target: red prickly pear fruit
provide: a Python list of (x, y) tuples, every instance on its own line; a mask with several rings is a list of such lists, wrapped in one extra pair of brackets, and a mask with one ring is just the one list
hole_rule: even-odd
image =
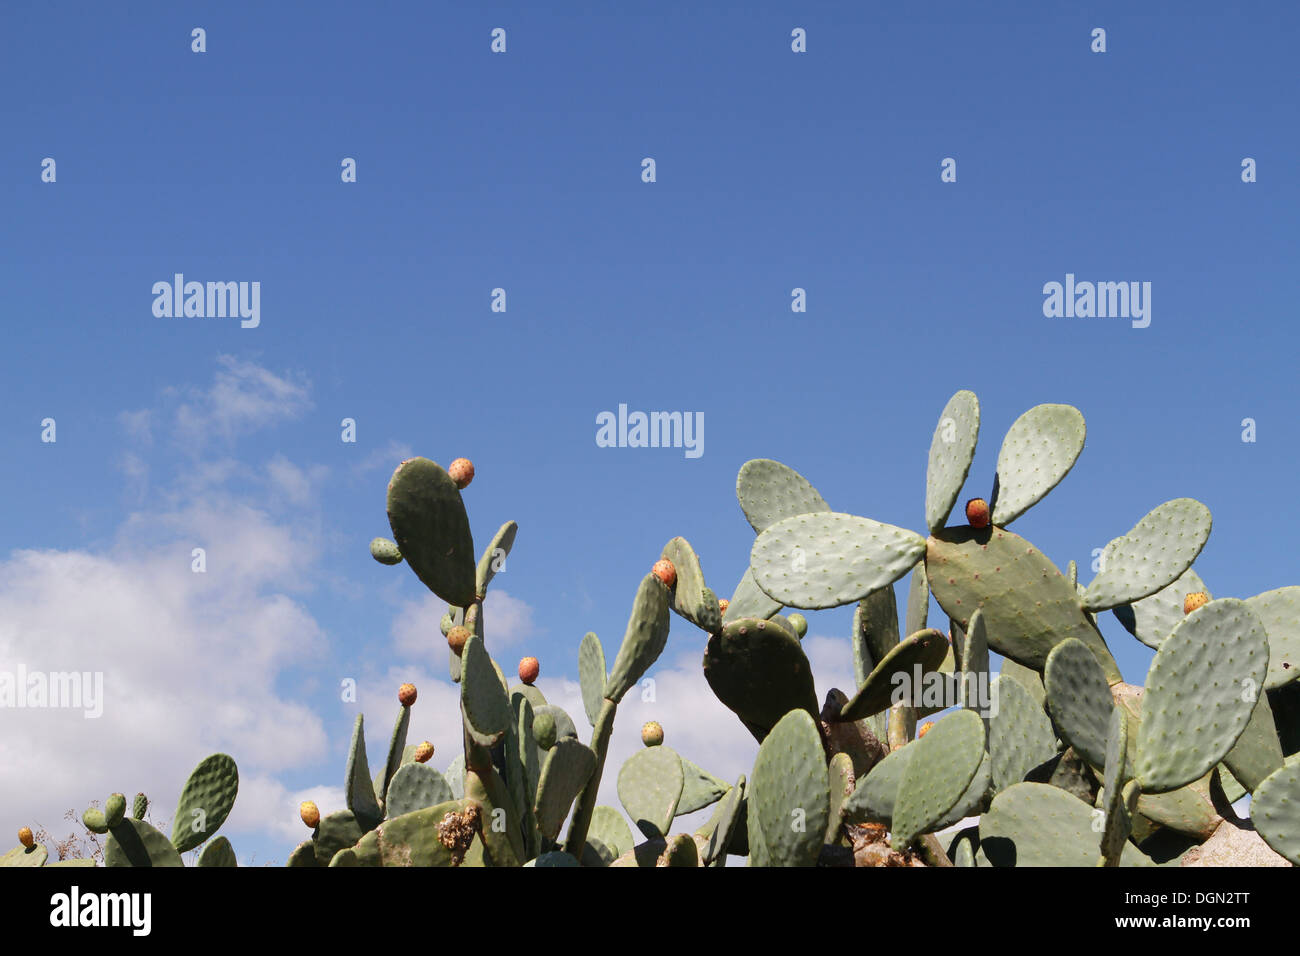
[(675, 587), (677, 577), (675, 568), (672, 562), (667, 559), (661, 559), (655, 563), (652, 569), (652, 573), (663, 582), (666, 587), (671, 588)]
[(316, 804), (311, 801), (305, 801), (300, 804), (300, 816), (304, 824), (309, 828), (314, 829), (319, 825), (320, 819), (320, 813)]
[(458, 656), (460, 656), (466, 643), (472, 634), (469, 629), (462, 625), (457, 625), (449, 630), (447, 637), (448, 644), (453, 652)]
[(35, 843), (33, 832), (30, 828), (24, 826), (18, 830), (18, 838), (22, 846), (29, 848), (33, 847)]
[(456, 458), (448, 468), (448, 474), (455, 482), (459, 489), (464, 489), (471, 483), (475, 475), (475, 470), (471, 461), (465, 458)]
[(424, 763), (431, 759), (434, 753), (434, 747), (432, 743), (426, 740), (417, 746), (414, 756), (414, 760), (419, 763)]
[(657, 721), (649, 721), (644, 724), (641, 730), (641, 738), (644, 745), (648, 747), (658, 746), (662, 744), (664, 739), (664, 732), (662, 727)]
[(917, 735), (918, 740), (924, 737), (934, 726), (934, 722), (930, 721), (926, 721), (919, 729)]
[(518, 668), (518, 676), (522, 683), (532, 686), (539, 674), (539, 663), (536, 657), (525, 657), (520, 660)]
[(719, 604), (719, 611), (721, 616), (725, 616), (729, 605), (729, 600), (725, 599), (719, 599), (718, 606)]
[(1183, 605), (1184, 615), (1189, 614), (1210, 602), (1207, 594), (1203, 592), (1190, 592), (1185, 596)]
[(408, 683), (404, 683), (399, 687), (398, 694), (399, 701), (403, 707), (411, 707), (415, 702), (417, 698), (417, 690), (414, 684)]
[(967, 519), (972, 528), (981, 529), (987, 527), (990, 521), (989, 506), (983, 498), (974, 498), (967, 502), (965, 508)]

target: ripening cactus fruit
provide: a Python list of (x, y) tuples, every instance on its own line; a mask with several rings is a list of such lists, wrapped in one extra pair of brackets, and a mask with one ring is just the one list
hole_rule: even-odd
[(475, 475), (474, 467), (471, 461), (465, 458), (456, 458), (448, 468), (447, 473), (455, 482), (459, 489), (464, 489), (471, 483)]
[(447, 642), (452, 651), (458, 656), (460, 656), (466, 643), (471, 635), (470, 630), (461, 624), (451, 628), (447, 635)]
[(320, 824), (320, 814), (319, 809), (315, 803), (311, 801), (305, 801), (300, 804), (300, 816), (303, 822), (308, 828), (315, 829)]
[(399, 703), (404, 707), (410, 707), (416, 702), (417, 696), (417, 690), (414, 684), (408, 683), (404, 683), (399, 687), (398, 694)]
[(518, 668), (518, 674), (520, 681), (526, 685), (533, 685), (539, 674), (539, 663), (536, 657), (525, 657), (520, 660)]
[(990, 519), (989, 507), (986, 501), (981, 498), (969, 499), (965, 506), (966, 515), (969, 523), (972, 528), (980, 529), (988, 526)]
[(675, 568), (672, 562), (666, 559), (661, 559), (655, 563), (652, 569), (653, 574), (670, 589), (675, 587), (677, 577)]
[(729, 600), (725, 599), (719, 599), (718, 603), (720, 615), (724, 617), (729, 606)]
[(18, 832), (19, 842), (25, 847), (30, 848), (34, 846), (35, 842), (33, 831), (28, 827), (21, 827)]
[(554, 716), (550, 713), (544, 711), (534, 717), (533, 728), (533, 734), (538, 746), (544, 750), (549, 750), (555, 745), (557, 738), (557, 728)]
[(126, 813), (126, 801), (124, 795), (120, 793), (114, 793), (109, 796), (105, 804), (104, 810), (105, 822), (108, 827), (115, 827), (122, 823)]
[(1190, 614), (1194, 611), (1207, 604), (1209, 600), (1208, 595), (1203, 592), (1190, 592), (1185, 596), (1183, 606), (1184, 614)]
[(429, 761), (434, 754), (435, 747), (431, 742), (426, 740), (417, 746), (413, 759), (419, 763), (425, 763)]
[(648, 747), (652, 747), (662, 745), (664, 738), (664, 732), (662, 727), (657, 721), (649, 721), (644, 724), (641, 730), (641, 738), (644, 745)]
[(925, 736), (934, 726), (934, 722), (930, 721), (927, 721), (920, 726), (917, 733), (917, 738), (918, 740)]
[(385, 537), (375, 537), (370, 544), (370, 553), (375, 560), (385, 565), (394, 565), (402, 562), (402, 556), (395, 542)]

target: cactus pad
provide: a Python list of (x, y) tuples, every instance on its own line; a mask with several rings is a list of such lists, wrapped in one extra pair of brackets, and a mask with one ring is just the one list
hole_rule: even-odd
[(773, 866), (814, 866), (820, 854), (829, 817), (829, 795), (826, 760), (819, 731), (811, 715), (802, 710), (792, 710), (775, 725), (760, 746), (751, 781), (750, 818), (758, 823), (769, 863)]
[(737, 475), (736, 492), (742, 511), (756, 532), (760, 533), (779, 521), (792, 516), (813, 512), (829, 512), (831, 509), (814, 487), (802, 476), (782, 463), (767, 459), (758, 459), (745, 462)]
[(947, 815), (967, 792), (984, 757), (985, 731), (983, 721), (973, 711), (960, 710), (937, 722), (924, 737), (909, 746), (914, 750), (900, 781), (892, 817), (893, 847), (901, 850)]
[(1083, 609), (1095, 612), (1134, 602), (1156, 593), (1174, 582), (1189, 569), (1207, 542), (1213, 524), (1209, 509), (1194, 499), (1182, 498), (1166, 502), (1147, 514), (1126, 534), (1111, 541), (1103, 552), (1101, 570), (1088, 586), (1081, 598)]
[(658, 658), (666, 643), (670, 627), (670, 590), (652, 573), (647, 573), (637, 591), (623, 641), (605, 686), (605, 698), (618, 703), (629, 689), (636, 684)]
[(926, 501), (926, 526), (932, 533), (943, 528), (967, 478), (975, 454), (980, 428), (980, 410), (978, 400), (973, 392), (963, 389), (952, 396), (943, 410), (933, 436), (928, 458)]
[(1071, 405), (1043, 404), (1030, 409), (1017, 419), (1005, 436), (998, 456), (992, 522), (999, 527), (1012, 522), (1049, 493), (1070, 471), (1083, 448), (1086, 436), (1086, 425), (1082, 414)]
[(639, 830), (649, 839), (668, 835), (683, 790), (684, 780), (681, 762), (675, 751), (665, 745), (637, 751), (624, 763), (618, 775), (617, 788), (619, 797), (627, 813)]
[(453, 479), (437, 464), (425, 458), (416, 457), (403, 463), (395, 470), (388, 487), (387, 511), (395, 542), (404, 558), (419, 578), (431, 591), (450, 605), (466, 608), (475, 601), (476, 567), (471, 531), (460, 490)]
[(740, 619), (726, 624), (721, 632), (710, 636), (704, 659), (705, 677), (717, 698), (740, 717), (759, 741), (789, 710), (802, 709), (813, 715), (818, 713), (815, 687), (810, 665), (799, 641), (781, 627), (764, 620)]
[(1057, 645), (1048, 656), (1044, 676), (1048, 709), (1062, 738), (1092, 766), (1098, 768), (1105, 767), (1108, 734), (1114, 703), (1104, 673), (1091, 651), (1081, 641), (1070, 639)]
[[(238, 771), (234, 760), (226, 754), (213, 754), (203, 760), (192, 772), (183, 789), (173, 820), (172, 840), (177, 852), (184, 852), (197, 846), (214, 833), (228, 817), (238, 792)], [(367, 778), (366, 787), (373, 800), (373, 790)]]

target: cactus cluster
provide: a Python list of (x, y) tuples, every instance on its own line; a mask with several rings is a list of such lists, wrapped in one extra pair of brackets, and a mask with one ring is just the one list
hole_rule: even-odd
[[(923, 534), (832, 509), (808, 480), (776, 460), (750, 460), (738, 472), (737, 499), (755, 534), (748, 567), (729, 599), (718, 599), (686, 538), (672, 538), (636, 588), (624, 637), (611, 667), (594, 632), (581, 639), (577, 663), (587, 734), (535, 686), (539, 662), (525, 657), (513, 687), (489, 652), (483, 602), (494, 574), (516, 538), (516, 522), (504, 523), (477, 561), (462, 493), (475, 473), (465, 458), (445, 470), (425, 457), (402, 461), (388, 485), (387, 511), (393, 538), (375, 538), (370, 553), (386, 566), (404, 563), (450, 608), (442, 620), (451, 680), (459, 685), (464, 750), (443, 773), (428, 765), (434, 745), (405, 742), (417, 690), (406, 684), (383, 764), (373, 774), (366, 756), (363, 715), (356, 718), (345, 776), (346, 808), (324, 815), (311, 803), (300, 812), (312, 835), (292, 852), (289, 866), (723, 866), (730, 854), (757, 866), (1131, 866), (1231, 864), (1245, 860), (1300, 865), (1300, 587), (1285, 587), (1246, 598), (1214, 597), (1192, 567), (1211, 534), (1210, 510), (1188, 497), (1160, 504), (1103, 550), (1096, 576), (1085, 586), (1008, 527), (1066, 477), (1085, 445), (1084, 416), (1068, 405), (1038, 405), (1014, 421), (1003, 440), (989, 497), (967, 500), (964, 524), (948, 522), (972, 468), (981, 424), (976, 395), (960, 390), (943, 409), (929, 449)], [(704, 679), (760, 744), (752, 771), (727, 784), (670, 748), (657, 721), (640, 728), (644, 745), (616, 771), (620, 810), (596, 802), (619, 704), (664, 651), (673, 613), (702, 632)], [(803, 641), (809, 625), (802, 612), (855, 605), (851, 639), (855, 687), (818, 698)], [(111, 831), (109, 862), (162, 866), (212, 833), (228, 811), (210, 814), (208, 830), (168, 841), (139, 820), (124, 821), (116, 794), (87, 824)], [(1106, 610), (1155, 654), (1144, 688), (1125, 683), (1095, 618)], [(199, 765), (176, 813), (235, 794), (234, 762), (220, 755)], [(713, 806), (709, 822), (692, 833), (674, 832), (675, 818)], [(927, 625), (932, 597), (948, 618), (945, 630)], [(0, 861), (11, 866), (34, 854), (22, 845)], [(1232, 805), (1250, 794), (1250, 820), (1239, 819)], [(894, 584), (911, 575), (901, 615)], [(1004, 658), (998, 675), (990, 672), (993, 652)]]

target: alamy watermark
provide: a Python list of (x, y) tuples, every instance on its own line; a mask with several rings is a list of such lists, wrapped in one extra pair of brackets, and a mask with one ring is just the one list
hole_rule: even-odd
[(1147, 328), (1151, 321), (1151, 281), (1107, 282), (1075, 281), (1074, 273), (1067, 273), (1064, 284), (1054, 281), (1045, 283), (1042, 290), (1044, 296), (1043, 315), (1050, 318), (1066, 317), (1071, 318), (1129, 318), (1133, 328)]
[(0, 709), (82, 709), (88, 719), (100, 718), (103, 711), (103, 672), (54, 672), (28, 671), (25, 665), (19, 664), (15, 671), (0, 670)]
[(256, 328), (260, 323), (260, 281), (218, 282), (185, 281), (183, 273), (176, 273), (172, 282), (162, 280), (154, 283), (152, 289), (154, 297), (153, 316), (161, 318), (215, 318), (240, 317), (242, 328)]
[(952, 673), (925, 671), (919, 662), (913, 666), (911, 673), (900, 671), (891, 676), (891, 704), (902, 704), (936, 710), (962, 706), (973, 710), (984, 719), (996, 716), (998, 708), (997, 690), (987, 671)]
[(627, 404), (619, 404), (617, 414), (605, 410), (596, 415), (596, 444), (600, 447), (655, 447), (685, 448), (685, 458), (700, 458), (703, 453), (704, 416), (702, 412), (656, 411), (647, 413), (639, 411), (628, 412)]

